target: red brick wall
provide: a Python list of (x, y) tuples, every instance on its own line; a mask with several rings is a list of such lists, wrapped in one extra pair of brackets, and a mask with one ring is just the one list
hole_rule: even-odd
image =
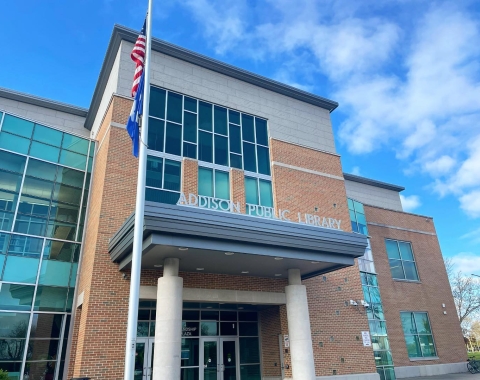
[(281, 367), (279, 339), (278, 337), (281, 333), (280, 306), (274, 306), (259, 312), (259, 327), (261, 335), (262, 359), (262, 372), (263, 376), (281, 376)]
[(136, 186), (137, 161), (131, 154), (131, 140), (124, 129), (109, 126), (111, 121), (125, 124), (131, 105), (131, 101), (121, 98), (114, 97), (107, 112), (98, 135), (99, 146), (95, 164), (86, 233), (78, 292), (84, 292), (84, 299), (78, 329), (74, 336), (71, 366), (74, 376), (85, 376), (94, 379), (116, 379), (123, 378), (123, 374), (129, 283), (123, 279), (117, 265), (112, 263), (108, 251), (108, 240), (134, 209)]
[[(368, 222), (390, 226), (417, 230), (425, 233), (413, 232), (369, 224), (368, 227), (371, 238), (372, 251), (387, 323), (388, 334), (395, 366), (411, 366), (461, 362), (466, 360), (466, 351), (449, 284), (437, 236), (430, 234), (435, 233), (433, 219), (407, 213), (392, 211), (370, 206), (365, 206), (366, 217)], [(410, 361), (407, 353), (403, 330), (401, 325), (400, 316), (400, 311), (427, 311), (430, 321), (439, 360), (415, 361)], [(385, 238), (411, 242), (420, 280), (418, 283), (396, 281), (392, 279), (385, 243)], [(444, 309), (441, 304), (447, 305)]]
[[(363, 347), (362, 339), (357, 340), (362, 331), (369, 331), (366, 315), (354, 307), (345, 305), (345, 301), (363, 299), (363, 295), (358, 267), (356, 266), (325, 274), (326, 282), (322, 276), (303, 281), (307, 288), (314, 354), (317, 376), (332, 375), (335, 369), (336, 374), (367, 373), (376, 372), (372, 347)], [(293, 222), (298, 212), (333, 218), (342, 220), (341, 228), (345, 231), (351, 232), (345, 186), (342, 180), (277, 165), (273, 165), (272, 172), (275, 204), (277, 208), (290, 210)], [(303, 168), (334, 176), (342, 176), (341, 162), (339, 156), (271, 139), (272, 161)], [(282, 334), (288, 334), (286, 319), (282, 323)], [(281, 307), (282, 319), (286, 318), (286, 311)], [(286, 363), (290, 363), (290, 357), (288, 352), (285, 356)], [(291, 377), (291, 371), (287, 370), (286, 375)]]
[(240, 205), (240, 209), (243, 214), (246, 210), (246, 203), (245, 184), (244, 186), (245, 179), (243, 170), (236, 169), (232, 168), (230, 172), (230, 183), (231, 181), (230, 194), (231, 200), (236, 203), (238, 202)]
[(181, 190), (185, 195), (188, 199), (190, 193), (194, 194), (198, 194), (198, 161), (186, 158), (184, 158), (182, 164), (182, 175)]
[[(114, 97), (97, 138), (101, 143), (94, 168), (92, 190), (78, 293), (84, 292), (84, 302), (76, 320), (70, 373), (76, 376), (88, 376), (94, 380), (122, 378), (124, 357), (129, 284), (129, 276), (125, 281), (116, 264), (111, 262), (108, 250), (108, 241), (134, 209), (136, 186), (137, 161), (131, 155), (131, 142), (125, 130), (110, 126), (111, 121), (124, 124), (128, 116), (131, 103), (128, 99)], [(316, 369), (317, 375), (331, 375), (334, 369), (338, 374), (375, 372), (372, 349), (363, 347), (357, 338), (362, 330), (368, 330), (367, 318), (354, 308), (344, 304), (350, 299), (363, 299), (358, 268), (354, 266), (327, 275), (325, 283), (322, 276), (303, 282), (307, 287)], [(350, 231), (350, 226), (344, 181), (280, 166), (273, 164), (272, 171), (275, 208), (290, 209), (293, 222), (297, 212), (342, 219), (342, 230)], [(335, 176), (342, 176), (341, 165), (339, 156), (277, 141), (271, 139), (271, 152), (273, 161), (317, 171)], [(186, 287), (282, 292), (287, 283), (285, 279), (275, 279), (181, 272)], [(271, 363), (278, 354), (278, 333), (288, 334), (285, 306), (280, 306), (276, 317), (274, 311), (262, 320), (266, 331), (261, 336), (262, 341), (275, 343), (263, 345), (264, 375), (276, 373), (280, 370)], [(194, 160), (184, 159), (182, 189), (186, 192), (197, 192), (197, 164)], [(244, 204), (245, 196), (242, 170), (231, 170), (231, 198)], [(142, 285), (156, 285), (162, 270), (143, 270), (142, 275)], [(291, 364), (289, 351), (285, 355), (285, 364)], [(291, 368), (286, 370), (286, 376), (291, 376)]]

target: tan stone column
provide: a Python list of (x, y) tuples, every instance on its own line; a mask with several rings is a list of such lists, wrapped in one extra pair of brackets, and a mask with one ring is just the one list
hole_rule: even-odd
[(158, 281), (157, 298), (155, 339), (155, 346), (153, 362), (153, 380), (180, 380), (181, 368), (181, 350), (182, 328), (183, 285), (183, 278), (178, 277), (179, 269), (179, 258), (167, 258), (164, 262), (164, 269), (163, 276)]
[(312, 342), (306, 287), (301, 284), (301, 277), (299, 269), (288, 269), (288, 275), (289, 285), (285, 287), (287, 315), (289, 336), (291, 357), (291, 361), (293, 380), (315, 380), (315, 369)]

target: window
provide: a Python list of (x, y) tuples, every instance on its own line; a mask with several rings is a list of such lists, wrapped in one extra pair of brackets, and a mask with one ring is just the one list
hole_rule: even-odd
[(351, 199), (348, 199), (348, 205), (350, 216), (351, 223), (353, 232), (357, 232), (368, 236), (368, 231), (363, 204), (359, 202), (355, 201)]
[(391, 380), (395, 379), (392, 356), (390, 348), (382, 302), (376, 274), (364, 273), (360, 273), (364, 298), (368, 305), (365, 310), (367, 315), (371, 337), (372, 344), (377, 371), (380, 375), (380, 379)]
[(358, 258), (359, 270), (362, 272), (372, 273), (376, 273), (374, 264), (373, 259), (372, 252), (370, 244), (370, 239), (366, 239), (368, 244), (365, 250), (365, 254), (361, 257)]
[(436, 357), (436, 351), (432, 333), (427, 312), (401, 312), (400, 315), (406, 343), (408, 354), (410, 358), (431, 357)]
[(246, 201), (247, 205), (246, 209), (248, 215), (263, 216), (263, 211), (259, 208), (254, 209), (247, 206), (250, 205), (256, 205), (273, 208), (272, 186), (270, 181), (245, 176), (245, 187)]
[(231, 199), (230, 198), (229, 173), (222, 171), (203, 167), (199, 167), (198, 172), (198, 194), (201, 196), (206, 196), (214, 198), (218, 198), (227, 200)]
[(152, 86), (150, 102), (150, 118), (148, 142), (149, 149), (159, 152), (196, 159), (206, 162), (270, 176), (270, 164), (267, 120), (261, 118), (178, 94)]
[(163, 203), (176, 204), (180, 196), (181, 176), (181, 162), (158, 157), (148, 156), (147, 161), (146, 185), (145, 200)]
[(414, 281), (419, 281), (417, 270), (412, 248), (411, 243), (407, 242), (386, 239), (386, 249), (389, 260), (392, 278), (396, 279)]

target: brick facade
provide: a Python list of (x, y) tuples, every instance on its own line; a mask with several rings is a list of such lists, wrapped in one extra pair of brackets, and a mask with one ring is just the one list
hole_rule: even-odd
[[(131, 155), (131, 142), (124, 129), (112, 126), (112, 123), (125, 124), (132, 103), (128, 99), (113, 96), (97, 137), (98, 141), (91, 196), (78, 289), (78, 294), (83, 293), (83, 303), (77, 310), (74, 326), (69, 376), (88, 376), (94, 380), (122, 378), (124, 358), (130, 274), (124, 279), (116, 264), (112, 264), (108, 250), (108, 241), (134, 209), (136, 184), (137, 161)], [(433, 363), (459, 362), (465, 359), (462, 340), (436, 236), (369, 225), (375, 262), (377, 268), (395, 365), (417, 365), (408, 361), (399, 318), (399, 310), (428, 310), (440, 359)], [(349, 299), (360, 300), (363, 296), (358, 265), (303, 281), (307, 289), (316, 375), (321, 376), (376, 372), (372, 347), (362, 347), (361, 331), (370, 330), (364, 310), (349, 305)], [(275, 209), (289, 209), (291, 221), (298, 222), (297, 215), (306, 213), (342, 220), (341, 229), (351, 232), (347, 200), (340, 159), (338, 155), (270, 139), (273, 194)], [(288, 334), (286, 307), (282, 305), (260, 311), (260, 322), (263, 376), (280, 376), (281, 367), (278, 336)], [(202, 273), (180, 272), (185, 287), (194, 288), (284, 292), (287, 280)], [(414, 284), (392, 281), (383, 243), (385, 237), (412, 241), (422, 283)], [(434, 233), (433, 220), (418, 216), (366, 206), (367, 220), (380, 225), (392, 225)], [(182, 192), (198, 193), (198, 161), (184, 158), (182, 162)], [(245, 211), (244, 171), (230, 169), (230, 196)], [(155, 286), (163, 270), (142, 270), (141, 285)], [(290, 365), (290, 351), (283, 347), (285, 364)], [(286, 378), (292, 376), (290, 367), (285, 369)], [(442, 303), (446, 304), (447, 315), (443, 315)], [(450, 331), (455, 331), (455, 339), (451, 339)]]
[[(365, 210), (371, 242), (373, 256), (378, 277), (378, 281), (386, 319), (392, 354), (395, 366), (412, 366), (464, 362), (466, 358), (466, 351), (438, 240), (432, 218), (369, 206), (365, 206)], [(409, 359), (400, 318), (400, 311), (417, 311), (428, 312), (436, 348), (439, 359), (431, 360), (413, 361)], [(385, 243), (385, 239), (392, 239), (411, 242), (420, 282), (408, 282), (392, 279)], [(441, 304), (446, 304), (444, 309)]]

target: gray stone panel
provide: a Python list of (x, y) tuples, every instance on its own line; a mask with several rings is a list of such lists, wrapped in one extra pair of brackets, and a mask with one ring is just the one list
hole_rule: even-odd
[[(271, 137), (282, 140), (333, 153), (336, 152), (329, 111), (325, 109), (227, 76), (158, 52), (153, 52), (151, 67), (151, 84), (194, 97), (265, 118), (269, 120), (269, 132)], [(121, 95), (130, 96), (134, 64), (129, 55), (134, 45), (123, 40), (120, 49), (120, 62), (118, 74), (118, 84), (116, 90), (108, 89)], [(104, 98), (109, 96), (105, 90)]]
[[(112, 95), (116, 93), (119, 80), (120, 80), (118, 72), (119, 72), (119, 68), (121, 49), (119, 49), (108, 80), (97, 112), (94, 120), (91, 132), (91, 136), (95, 137), (102, 122), (106, 112), (111, 99)], [(133, 70), (130, 77), (130, 92), (133, 79)]]
[(375, 206), (398, 211), (403, 211), (401, 202), (399, 192), (362, 183), (346, 180), (345, 181), (347, 196), (360, 202), (367, 205)]
[(0, 97), (0, 110), (21, 117), (34, 121), (47, 126), (51, 126), (66, 132), (72, 133), (86, 137), (91, 136), (88, 130), (84, 128), (85, 117), (71, 114), (64, 112), (27, 103), (2, 97)]

